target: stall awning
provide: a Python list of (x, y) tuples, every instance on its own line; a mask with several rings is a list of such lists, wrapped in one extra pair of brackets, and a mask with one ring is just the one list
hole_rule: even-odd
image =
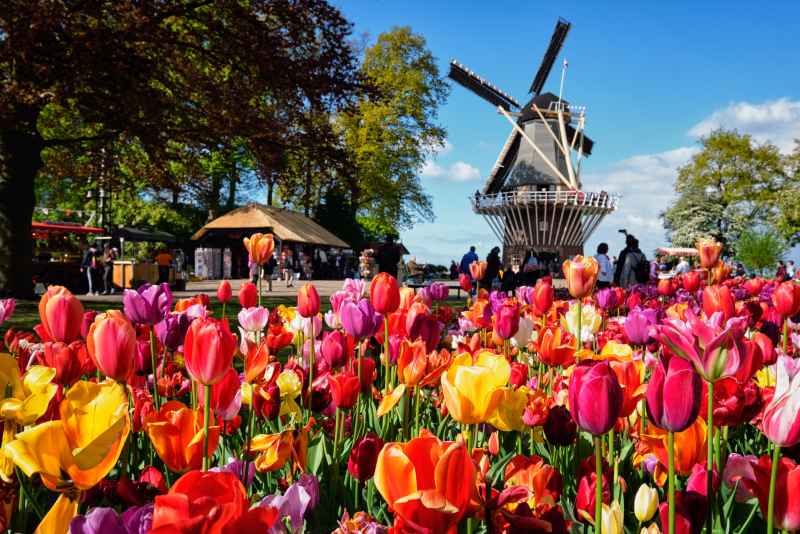
[(661, 254), (672, 256), (696, 256), (699, 254), (695, 248), (683, 247), (659, 247), (656, 251)]
[(176, 236), (167, 232), (131, 227), (121, 227), (113, 231), (113, 237), (116, 239), (122, 238), (127, 241), (138, 242), (153, 242), (174, 243), (178, 241)]
[(244, 207), (236, 209), (206, 224), (192, 236), (191, 240), (199, 240), (208, 235), (219, 234), (230, 234), (233, 230), (248, 235), (255, 232), (266, 232), (273, 233), (278, 239), (285, 241), (339, 248), (349, 248), (348, 244), (308, 217), (290, 210), (259, 204), (251, 204)]
[(104, 234), (104, 229), (97, 227), (84, 226), (77, 223), (59, 222), (32, 222), (32, 233), (38, 233), (42, 234), (58, 232), (63, 233), (88, 234)]

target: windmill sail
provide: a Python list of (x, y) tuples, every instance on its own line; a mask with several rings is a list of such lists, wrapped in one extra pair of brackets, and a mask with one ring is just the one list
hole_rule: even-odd
[(559, 17), (551, 39), (550, 43), (543, 57), (542, 61), (530, 88), (529, 92), (537, 95), (542, 91), (550, 72), (571, 27), (571, 23)]
[(448, 76), (453, 80), (495, 106), (499, 106), (508, 111), (514, 108), (518, 109), (520, 105), (514, 98), (499, 89), (495, 86), (468, 69), (454, 60), (450, 64), (450, 70)]

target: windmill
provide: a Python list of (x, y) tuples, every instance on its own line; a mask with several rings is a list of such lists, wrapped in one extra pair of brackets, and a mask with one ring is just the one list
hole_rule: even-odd
[(482, 215), (504, 246), (504, 259), (513, 263), (526, 251), (547, 252), (562, 258), (582, 252), (584, 244), (605, 216), (617, 208), (618, 199), (604, 192), (585, 192), (581, 190), (580, 172), (583, 159), (591, 155), (594, 143), (585, 133), (585, 107), (572, 105), (562, 98), (567, 62), (564, 61), (558, 95), (542, 91), (571, 27), (569, 21), (559, 19), (541, 63), (530, 87), (531, 100), (522, 106), (512, 97), (456, 61), (451, 61), (449, 77), (496, 107), (498, 112), (508, 120), (512, 129), (481, 191), (477, 191), (471, 199), (473, 211)]

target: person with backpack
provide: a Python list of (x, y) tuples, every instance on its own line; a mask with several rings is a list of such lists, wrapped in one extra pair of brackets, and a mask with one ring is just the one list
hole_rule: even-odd
[(634, 236), (630, 234), (626, 236), (626, 247), (620, 252), (615, 271), (614, 279), (615, 285), (626, 288), (639, 283), (648, 283), (650, 276), (650, 265), (645, 255), (639, 248), (639, 242)]

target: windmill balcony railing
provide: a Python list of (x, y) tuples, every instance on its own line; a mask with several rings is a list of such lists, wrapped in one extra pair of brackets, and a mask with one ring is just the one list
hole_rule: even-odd
[(618, 195), (612, 195), (604, 191), (598, 192), (590, 192), (565, 190), (563, 191), (514, 191), (489, 194), (476, 194), (471, 199), (474, 211), (479, 212), (488, 209), (497, 209), (506, 206), (524, 204), (548, 204), (597, 208), (610, 212), (616, 210), (619, 199)]

